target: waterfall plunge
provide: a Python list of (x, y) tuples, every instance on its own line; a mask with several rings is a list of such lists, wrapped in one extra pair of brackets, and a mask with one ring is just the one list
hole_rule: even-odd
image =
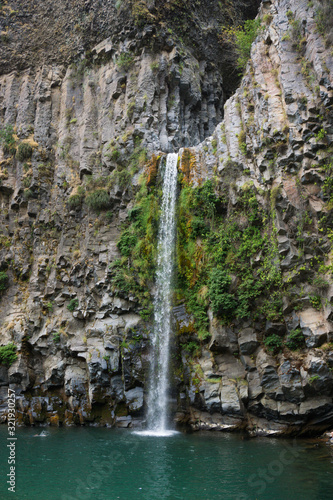
[(174, 254), (176, 227), (175, 216), (177, 181), (177, 168), (178, 154), (168, 154), (163, 184), (163, 195), (158, 240), (158, 251), (156, 285), (156, 293), (154, 303), (154, 329), (152, 337), (150, 374), (148, 400), (147, 430), (139, 433), (145, 435), (168, 436), (176, 432), (167, 429), (167, 396), (169, 372), (169, 348), (171, 332), (171, 290), (174, 262)]

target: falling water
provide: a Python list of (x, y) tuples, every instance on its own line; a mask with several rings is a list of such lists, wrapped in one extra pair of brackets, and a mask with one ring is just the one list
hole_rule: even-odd
[(174, 261), (173, 257), (175, 242), (175, 215), (177, 180), (177, 168), (178, 154), (168, 154), (163, 184), (163, 195), (158, 240), (158, 251), (156, 285), (156, 293), (154, 303), (154, 329), (152, 337), (150, 379), (148, 398), (148, 407), (147, 424), (148, 430), (144, 434), (168, 436), (174, 432), (167, 429), (167, 402), (169, 359), (169, 348), (171, 333), (171, 289)]

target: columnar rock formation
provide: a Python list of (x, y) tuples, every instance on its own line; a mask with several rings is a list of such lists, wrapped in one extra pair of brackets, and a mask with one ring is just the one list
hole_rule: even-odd
[[(258, 13), (264, 27), (253, 44), (250, 60), (237, 92), (226, 101), (232, 88), (213, 54), (221, 49), (211, 48), (206, 58), (199, 40), (193, 49), (165, 28), (163, 37), (152, 21), (125, 27), (121, 34), (114, 7), (115, 32), (102, 31), (106, 38), (101, 42), (92, 31), (90, 41), (98, 42), (86, 59), (80, 35), (71, 39), (72, 47), (59, 58), (47, 47), (44, 65), (34, 65), (28, 49), (27, 58), (4, 51), (0, 81), (0, 129), (9, 131), (13, 143), (4, 142), (0, 158), (0, 270), (9, 277), (0, 301), (1, 346), (13, 342), (18, 346), (18, 358), (9, 368), (0, 365), (0, 396), (5, 400), (8, 384), (17, 391), (19, 423), (94, 423), (128, 426), (143, 416), (151, 323), (135, 294), (115, 286), (115, 262), (122, 258), (117, 243), (131, 215), (144, 173), (158, 177), (159, 155), (182, 148), (180, 169), (186, 172), (193, 187), (213, 178), (216, 193), (226, 196), (225, 217), (235, 214), (241, 194), (253, 189), (257, 204), (272, 215), (277, 254), (276, 264), (285, 288), (281, 317), (277, 320), (262, 316), (257, 320), (242, 318), (225, 321), (207, 304), (210, 335), (190, 357), (184, 345), (198, 340), (186, 301), (174, 306), (177, 360), (173, 384), (177, 420), (198, 428), (230, 429), (247, 427), (253, 432), (279, 433), (320, 431), (333, 423), (333, 381), (331, 248), (330, 163), (332, 141), (333, 57), (317, 27), (315, 15), (317, 5), (303, 0), (274, 0), (263, 2)], [(299, 330), (305, 338), (305, 347), (298, 350), (269, 351), (263, 341), (274, 334), (282, 339)], [(203, 37), (216, 25), (198, 9), (197, 20)], [(68, 65), (74, 49), (82, 53), (82, 61)], [(259, 248), (249, 265), (255, 268), (263, 258)], [(156, 20), (157, 2), (137, 2), (148, 6)], [(98, 8), (104, 9), (108, 2), (90, 2)], [(10, 74), (3, 69), (11, 56)], [(229, 290), (237, 290), (237, 275)], [(191, 157), (189, 168), (185, 170), (185, 157)], [(2, 35), (10, 37), (10, 28)]]

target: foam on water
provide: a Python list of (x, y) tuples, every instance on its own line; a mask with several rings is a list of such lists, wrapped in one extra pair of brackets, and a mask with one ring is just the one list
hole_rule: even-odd
[(180, 432), (173, 430), (155, 430), (157, 431), (151, 430), (146, 430), (144, 431), (134, 431), (133, 434), (140, 435), (140, 436), (159, 437), (169, 437), (174, 436), (178, 434), (180, 434)]

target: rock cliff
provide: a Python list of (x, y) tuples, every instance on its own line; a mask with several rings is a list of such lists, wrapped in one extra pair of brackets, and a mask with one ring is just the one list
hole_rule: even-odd
[(131, 426), (144, 415), (149, 345), (158, 205), (165, 153), (180, 149), (177, 263), (179, 276), (175, 286), (172, 400), (176, 420), (197, 429), (247, 429), (254, 434), (320, 432), (333, 424), (333, 360), (331, 236), (333, 61), (329, 35), (320, 28), (319, 3), (300, 0), (262, 2), (259, 11), (262, 26), (252, 47), (251, 57), (237, 91), (228, 99), (238, 81), (234, 61), (219, 37), (221, 24), (244, 17), (255, 17), (249, 2), (234, 2), (227, 9), (215, 2), (98, 2), (52, 3), (44, 2), (32, 13), (29, 2), (4, 3), (0, 18), (2, 34), (0, 93), (1, 142), (0, 171), (1, 232), (0, 237), (0, 307), (1, 345), (16, 344), (18, 357), (10, 366), (0, 365), (0, 394), (4, 421), (7, 386), (16, 389), (19, 423), (88, 424)]

